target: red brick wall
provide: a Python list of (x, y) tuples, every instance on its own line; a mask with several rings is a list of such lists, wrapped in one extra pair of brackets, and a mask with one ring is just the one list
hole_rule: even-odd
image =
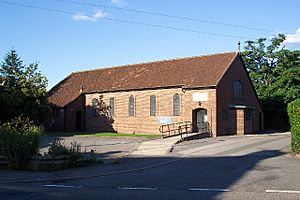
[(79, 96), (79, 97), (69, 104), (65, 110), (65, 130), (68, 131), (75, 131), (76, 129), (76, 113), (77, 111), (81, 111), (81, 125), (82, 131), (84, 128), (84, 120), (85, 100), (85, 96), (83, 95)]
[(237, 135), (243, 135), (245, 130), (244, 115), (244, 110), (242, 109), (237, 109), (236, 112), (236, 117), (237, 129), (236, 131)]
[[(260, 112), (262, 112), (261, 108), (255, 93), (254, 89), (251, 85), (250, 79), (248, 78), (246, 70), (243, 66), (242, 62), (239, 57), (237, 57), (227, 71), (220, 81), (217, 87), (217, 112), (220, 113), (225, 110), (229, 113), (233, 113), (237, 111), (232, 111), (228, 106), (230, 104), (235, 104), (244, 105), (248, 106), (255, 107), (254, 113), (252, 115), (251, 120), (254, 120), (254, 131), (253, 128), (253, 121), (245, 121), (243, 125), (245, 133), (256, 132), (258, 131), (259, 123), (258, 117)], [(234, 116), (234, 114), (228, 114), (226, 120), (222, 120), (222, 115), (218, 115), (217, 119), (219, 123), (217, 129), (218, 135), (223, 135), (232, 134), (232, 127), (234, 127), (233, 123), (240, 123), (236, 120), (232, 119)], [(241, 100), (234, 98), (233, 87), (234, 80), (238, 80), (242, 82), (244, 93), (244, 98)], [(236, 115), (245, 115), (240, 113), (236, 113)], [(241, 128), (241, 124), (237, 124)], [(237, 131), (241, 133), (241, 130)]]
[[(98, 94), (87, 94), (85, 103), (86, 107), (91, 108), (93, 98), (99, 98), (99, 95), (103, 95), (103, 100), (107, 106), (109, 103), (109, 98), (114, 96), (115, 102), (115, 113), (113, 126), (112, 126), (115, 131), (125, 133), (159, 133), (159, 128), (160, 126), (157, 122), (158, 116), (168, 116), (172, 117), (173, 122), (188, 121), (192, 121), (192, 110), (198, 108), (203, 108), (207, 109), (208, 115), (208, 120), (212, 127), (213, 134), (216, 132), (216, 94), (215, 89), (195, 90), (187, 90), (183, 92), (181, 88), (175, 88), (171, 89), (146, 90), (140, 91), (116, 92)], [(91, 113), (87, 108), (86, 114), (86, 131), (105, 131), (108, 126), (98, 117), (92, 117)], [(208, 92), (208, 102), (203, 102), (200, 107), (198, 102), (194, 102), (192, 98), (193, 92)], [(173, 95), (177, 93), (180, 95), (180, 116), (173, 116)], [(129, 98), (132, 94), (135, 99), (135, 116), (128, 116), (128, 108)], [(156, 116), (150, 116), (150, 95), (156, 95)]]
[[(211, 127), (213, 136), (240, 133), (248, 133), (257, 131), (259, 126), (259, 112), (262, 112), (261, 108), (251, 84), (246, 71), (243, 67), (240, 59), (236, 58), (220, 81), (216, 89), (189, 89), (184, 91), (180, 88), (143, 90), (135, 91), (112, 92), (99, 94), (100, 93), (82, 95), (67, 106), (65, 113), (66, 122), (64, 127), (68, 131), (72, 131), (76, 129), (76, 111), (82, 111), (81, 127), (88, 131), (115, 131), (125, 133), (155, 133), (159, 134), (159, 125), (157, 121), (158, 116), (167, 116), (172, 117), (173, 123), (183, 121), (192, 121), (193, 117), (192, 112), (194, 109), (203, 108), (207, 110), (208, 117), (208, 121)], [(105, 117), (93, 116), (92, 111), (92, 98), (99, 98), (99, 95), (103, 95), (103, 102), (108, 106), (110, 97), (114, 97), (115, 103), (115, 115), (113, 118), (114, 122), (112, 124)], [(228, 107), (231, 104), (237, 104), (249, 106), (255, 108), (251, 120), (255, 120), (255, 124), (251, 121), (241, 121), (240, 119), (245, 118), (245, 110), (235, 110)], [(234, 80), (239, 80), (243, 83), (244, 95), (243, 100), (235, 99), (233, 95), (233, 84)], [(173, 96), (177, 92), (180, 96), (180, 116), (173, 116)], [(208, 101), (200, 103), (193, 101), (193, 92), (204, 92), (208, 93)], [(135, 116), (128, 116), (128, 109), (129, 97), (133, 94), (135, 101)], [(150, 116), (150, 95), (156, 95), (156, 116)], [(223, 119), (223, 111), (226, 111), (226, 120)]]

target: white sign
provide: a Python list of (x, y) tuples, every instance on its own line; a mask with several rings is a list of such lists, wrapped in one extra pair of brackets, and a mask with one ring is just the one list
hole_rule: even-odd
[(172, 124), (172, 117), (166, 116), (159, 116), (157, 119), (157, 123), (160, 124)]
[(194, 93), (193, 94), (193, 101), (201, 102), (208, 101), (208, 93), (206, 92), (196, 92)]

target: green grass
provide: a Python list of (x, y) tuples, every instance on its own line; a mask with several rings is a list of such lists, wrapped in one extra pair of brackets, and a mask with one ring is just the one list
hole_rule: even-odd
[(101, 133), (87, 132), (49, 132), (45, 133), (48, 135), (63, 136), (75, 136), (73, 135), (82, 136), (88, 136), (105, 137), (133, 137), (150, 138), (158, 138), (162, 136), (159, 134), (154, 134), (136, 133), (135, 134), (129, 133), (115, 133), (105, 132)]

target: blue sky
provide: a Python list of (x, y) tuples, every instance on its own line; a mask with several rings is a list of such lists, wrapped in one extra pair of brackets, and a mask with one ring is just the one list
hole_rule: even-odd
[[(237, 41), (241, 41), (242, 45), (245, 41), (262, 37), (268, 38), (279, 32), (289, 34), (286, 44), (289, 49), (300, 49), (300, 0), (253, 0), (249, 1), (233, 0), (222, 1), (218, 0), (116, 0), (70, 0), (77, 2), (86, 2), (82, 4), (68, 3), (61, 0), (0, 0), (0, 53), (1, 61), (10, 48), (15, 48), (25, 63), (38, 62), (40, 71), (49, 79), (48, 90), (73, 71), (77, 71), (135, 63), (223, 52), (236, 51), (237, 47)], [(160, 16), (161, 15), (136, 12), (132, 10), (151, 12), (180, 17), (192, 18), (197, 20), (186, 20)], [(133, 24), (131, 22), (151, 24), (155, 27)], [(23, 4), (22, 7), (2, 2)], [(97, 4), (99, 6), (91, 6), (85, 3)], [(222, 34), (238, 37), (224, 37)], [(211, 21), (219, 23), (208, 23), (203, 21)], [(170, 28), (159, 28), (155, 26), (161, 26)], [(40, 8), (51, 9), (51, 11), (44, 10)], [(251, 29), (267, 29), (263, 31)], [(126, 19), (127, 23), (119, 22)], [(228, 25), (219, 24), (224, 23)]]

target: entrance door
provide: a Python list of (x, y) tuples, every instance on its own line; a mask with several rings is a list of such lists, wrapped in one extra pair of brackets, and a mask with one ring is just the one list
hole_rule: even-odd
[(208, 131), (208, 125), (207, 110), (205, 109), (201, 109), (197, 111), (196, 116), (196, 121), (197, 131), (200, 133), (204, 133)]
[(82, 112), (80, 111), (76, 111), (76, 129), (77, 131), (81, 130), (81, 120), (82, 116), (81, 118)]

